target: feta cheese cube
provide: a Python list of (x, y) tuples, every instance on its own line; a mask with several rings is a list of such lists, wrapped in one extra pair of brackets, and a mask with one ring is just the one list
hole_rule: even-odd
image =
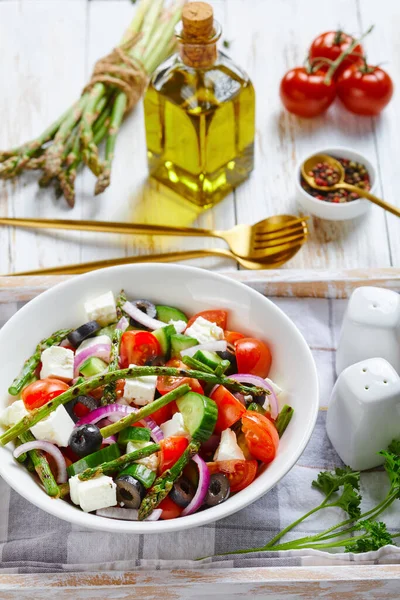
[(7, 427), (11, 427), (23, 418), (29, 414), (22, 400), (15, 401), (3, 411), (0, 415), (0, 424)]
[(72, 380), (74, 376), (74, 352), (70, 349), (58, 346), (52, 346), (44, 350), (41, 354), (41, 360), (42, 366), (40, 374), (40, 378), (43, 379), (49, 377), (60, 379), (63, 381), (68, 382)]
[(75, 352), (76, 356), (77, 355), (88, 348), (89, 348), (96, 345), (107, 345), (111, 347), (111, 341), (108, 335), (101, 335), (99, 336), (95, 336), (95, 337), (84, 340), (78, 347)]
[(172, 419), (169, 420), (163, 423), (160, 427), (165, 437), (178, 436), (183, 436), (190, 437), (189, 434), (185, 428), (182, 413), (178, 412), (173, 415)]
[(80, 505), (83, 511), (90, 512), (104, 508), (117, 505), (116, 485), (112, 478), (104, 475), (101, 475), (90, 480), (84, 481), (79, 480), (79, 476), (77, 475), (69, 479), (70, 491), (70, 495), (72, 502)]
[(190, 327), (186, 329), (185, 334), (193, 338), (197, 339), (200, 344), (211, 342), (218, 340), (222, 340), (224, 337), (224, 332), (222, 328), (215, 324), (199, 316), (193, 323)]
[(113, 292), (110, 291), (86, 302), (84, 305), (88, 320), (95, 320), (103, 327), (117, 320), (116, 304)]
[[(276, 396), (278, 396), (283, 393), (283, 390), (274, 382), (271, 379), (267, 378), (265, 380), (272, 388)], [(266, 395), (265, 401), (262, 407), (263, 409), (269, 411), (270, 407), (269, 395)]]
[[(152, 471), (157, 471), (159, 463), (158, 453), (155, 453), (147, 457), (134, 461), (137, 463), (142, 464)], [(151, 445), (155, 442), (128, 442), (126, 452), (127, 454), (143, 448), (150, 445)]]
[(170, 320), (168, 324), (172, 324), (174, 327), (176, 331), (176, 333), (181, 334), (184, 332), (187, 326), (187, 324), (185, 321), (181, 320), (173, 321), (175, 320)]
[[(133, 400), (136, 405), (143, 406), (153, 402), (154, 399), (157, 381), (157, 376), (145, 376), (132, 379), (126, 378), (123, 397), (129, 401)], [(137, 365), (130, 364), (130, 367), (134, 367)]]
[(36, 439), (51, 442), (59, 446), (64, 447), (68, 446), (69, 438), (75, 426), (74, 422), (62, 404), (46, 418), (39, 422), (30, 429)]
[(221, 440), (219, 445), (215, 453), (214, 457), (214, 461), (239, 460), (246, 460), (242, 450), (238, 445), (235, 432), (228, 428), (222, 432), (221, 436)]

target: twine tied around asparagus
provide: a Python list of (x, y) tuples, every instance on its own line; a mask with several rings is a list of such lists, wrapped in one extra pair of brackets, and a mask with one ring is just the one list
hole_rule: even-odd
[(83, 93), (90, 91), (97, 83), (101, 83), (114, 86), (121, 90), (126, 95), (127, 99), (125, 114), (129, 113), (138, 102), (147, 86), (148, 76), (143, 64), (136, 58), (131, 57), (128, 52), (137, 42), (140, 38), (142, 34), (138, 33), (132, 36), (122, 45), (113, 49), (109, 54), (98, 60), (95, 64), (90, 81), (84, 88)]

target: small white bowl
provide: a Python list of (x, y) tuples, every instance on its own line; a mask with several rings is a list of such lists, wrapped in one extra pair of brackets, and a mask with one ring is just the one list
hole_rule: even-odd
[(219, 505), (189, 516), (170, 520), (151, 522), (118, 521), (84, 512), (64, 500), (50, 498), (26, 469), (12, 457), (12, 444), (0, 448), (0, 474), (11, 487), (33, 504), (53, 515), (79, 526), (102, 531), (137, 534), (178, 531), (213, 522), (242, 509), (268, 492), (293, 467), (305, 448), (313, 431), (318, 412), (318, 381), (316, 367), (309, 347), (292, 321), (272, 302), (248, 286), (206, 270), (170, 264), (139, 264), (109, 268), (69, 279), (37, 297), (16, 313), (0, 331), (0, 412), (9, 404), (8, 385), (39, 341), (57, 329), (78, 325), (86, 321), (82, 303), (110, 289), (117, 293), (123, 287), (130, 298), (146, 298), (168, 305), (176, 305), (191, 315), (208, 308), (226, 308), (229, 312), (229, 327), (264, 340), (270, 344), (273, 358), (270, 376), (285, 390), (285, 400), (295, 408), (294, 416), (281, 441), (277, 455), (271, 464), (265, 466), (252, 484)]
[(304, 161), (311, 156), (318, 154), (326, 154), (338, 158), (350, 159), (365, 165), (369, 174), (371, 183), (371, 192), (375, 194), (376, 182), (376, 169), (368, 159), (363, 155), (351, 149), (343, 147), (329, 147), (315, 150), (312, 154), (302, 159), (298, 164), (295, 171), (295, 180), (297, 200), (304, 210), (322, 219), (338, 221), (354, 219), (366, 213), (370, 208), (372, 203), (367, 200), (356, 200), (344, 203), (331, 203), (314, 198), (303, 189), (301, 185), (301, 166)]

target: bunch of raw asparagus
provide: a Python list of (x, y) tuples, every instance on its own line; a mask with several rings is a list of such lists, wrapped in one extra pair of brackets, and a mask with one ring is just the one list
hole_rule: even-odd
[[(174, 29), (181, 17), (184, 0), (175, 0), (169, 5), (163, 0), (141, 0), (134, 17), (123, 37), (120, 46), (111, 54), (98, 63), (101, 73), (95, 71), (90, 85), (83, 91), (79, 100), (37, 138), (18, 147), (0, 153), (0, 178), (9, 179), (19, 175), (26, 169), (43, 171), (38, 185), (46, 186), (54, 182), (58, 193), (63, 194), (71, 208), (75, 202), (75, 181), (78, 168), (85, 163), (97, 177), (95, 195), (102, 193), (110, 183), (112, 161), (118, 132), (124, 116), (139, 98), (145, 86), (147, 78), (164, 59), (173, 51), (175, 43)], [(104, 159), (99, 156), (99, 145), (105, 139)]]

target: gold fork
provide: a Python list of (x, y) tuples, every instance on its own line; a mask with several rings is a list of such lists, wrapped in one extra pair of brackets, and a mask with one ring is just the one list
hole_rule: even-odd
[(113, 266), (149, 262), (171, 262), (211, 256), (217, 256), (234, 259), (242, 266), (247, 269), (253, 270), (277, 268), (281, 266), (295, 255), (300, 249), (305, 240), (301, 243), (292, 243), (288, 249), (284, 251), (276, 252), (270, 254), (269, 258), (262, 261), (246, 260), (237, 256), (228, 250), (219, 248), (179, 251), (148, 255), (146, 255), (104, 260), (53, 267), (30, 271), (11, 273), (5, 276), (57, 275), (68, 274), (78, 274)]
[(28, 228), (77, 230), (126, 234), (134, 234), (216, 237), (226, 241), (230, 249), (235, 255), (245, 259), (261, 260), (269, 256), (271, 251), (276, 252), (283, 252), (291, 248), (291, 244), (302, 244), (307, 236), (307, 217), (297, 217), (290, 215), (277, 215), (265, 219), (253, 225), (237, 225), (229, 230), (211, 230), (196, 228), (114, 222), (83, 220), (53, 219), (19, 218), (0, 218), (0, 225), (7, 225)]

